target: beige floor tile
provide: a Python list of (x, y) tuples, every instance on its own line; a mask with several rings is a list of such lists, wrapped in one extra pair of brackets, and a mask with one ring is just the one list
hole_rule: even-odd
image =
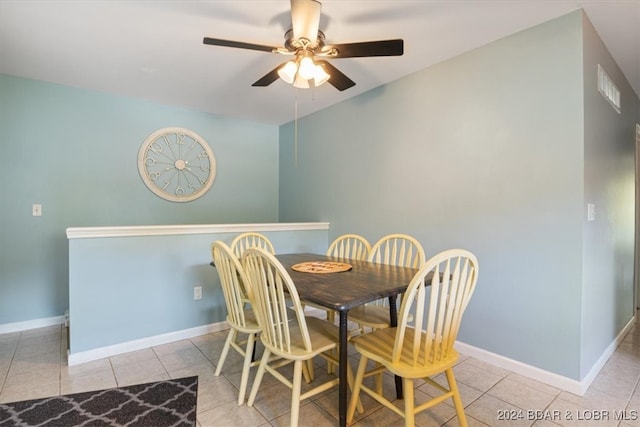
[(554, 419), (553, 422), (564, 427), (584, 426), (593, 427), (614, 427), (618, 425), (618, 421), (614, 420), (611, 414), (611, 410), (606, 408), (604, 404), (596, 404), (589, 407), (585, 407), (563, 399), (559, 396), (547, 409), (553, 413), (558, 413), (558, 419)]
[(123, 386), (169, 379), (169, 375), (161, 364), (159, 360), (155, 359), (150, 359), (148, 360), (125, 365), (115, 366), (114, 364), (114, 372), (118, 386), (122, 387)]
[(620, 427), (636, 427), (640, 426), (640, 415), (639, 410), (637, 406), (633, 408), (627, 408), (627, 410), (613, 415), (621, 421)]
[[(299, 416), (298, 427), (334, 427), (337, 423), (337, 419), (333, 417), (319, 407), (313, 404), (301, 405), (299, 412)], [(286, 427), (290, 426), (290, 413), (287, 413), (271, 421), (270, 425), (274, 427)]]
[(53, 369), (59, 371), (61, 362), (60, 355), (56, 352), (51, 353), (41, 353), (31, 357), (21, 358), (16, 360), (11, 364), (11, 368), (8, 375), (15, 375), (45, 369)]
[(616, 397), (595, 388), (589, 388), (583, 396), (580, 396), (564, 391), (559, 394), (557, 399), (561, 399), (564, 401), (569, 402), (583, 409), (593, 409), (614, 411), (615, 410), (621, 410), (625, 408), (627, 404), (628, 398), (622, 397)]
[(194, 346), (192, 345), (189, 347), (184, 347), (173, 351), (169, 351), (162, 353), (158, 353), (158, 358), (167, 371), (173, 371), (187, 368), (192, 365), (207, 364), (211, 365), (210, 361)]
[(198, 386), (198, 394), (197, 411), (202, 412), (207, 411), (213, 408), (232, 402), (237, 403), (238, 393), (238, 389), (231, 384), (224, 376), (220, 376), (203, 382), (199, 377)]
[[(259, 387), (253, 407), (257, 409), (262, 415), (266, 419), (270, 421), (290, 412), (291, 408), (291, 399), (292, 395), (290, 389), (284, 385), (278, 382), (278, 383), (268, 387)], [(301, 406), (303, 405), (310, 404), (308, 400), (301, 402)]]
[(61, 394), (68, 394), (99, 390), (117, 387), (117, 383), (114, 375), (111, 369), (99, 371), (93, 371), (80, 375), (76, 375), (72, 376), (68, 379), (61, 382)]
[(557, 427), (560, 425), (555, 423), (554, 422), (543, 419), (540, 420), (536, 421), (535, 421), (533, 425), (533, 427)]
[(80, 377), (86, 375), (98, 373), (104, 371), (109, 371), (113, 373), (113, 369), (111, 364), (109, 358), (106, 358), (71, 366), (65, 365), (67, 364), (61, 366), (61, 381), (68, 381), (76, 377)]
[(265, 425), (269, 425), (266, 419), (260, 413), (257, 409), (245, 405), (239, 406), (233, 401), (203, 412), (198, 412), (197, 417), (198, 421), (202, 427), (235, 427), (239, 426), (248, 427), (256, 427)]
[[(467, 414), (466, 415), (465, 413), (468, 426), (469, 427), (488, 427), (488, 425), (474, 418)], [(459, 427), (460, 425), (459, 421), (457, 417), (455, 417), (452, 419), (443, 426), (447, 427)]]
[(145, 349), (113, 356), (109, 358), (111, 363), (114, 368), (120, 368), (127, 365), (132, 365), (137, 364), (144, 363), (151, 360), (158, 360), (156, 355), (152, 348)]
[[(472, 403), (481, 396), (483, 392), (456, 380), (463, 404), (466, 407)], [(428, 394), (433, 397), (436, 397), (442, 394), (440, 390), (433, 386), (427, 383), (422, 384), (418, 389)], [(447, 388), (449, 387), (445, 375), (442, 374), (435, 377), (433, 380)], [(446, 399), (443, 403), (453, 407), (454, 405), (452, 399)]]
[(53, 381), (52, 383), (42, 384), (32, 388), (28, 388), (4, 389), (0, 394), (0, 403), (4, 403), (20, 401), (55, 396), (60, 395), (60, 388), (59, 383)]
[(532, 424), (528, 417), (525, 409), (517, 407), (511, 404), (494, 397), (486, 393), (470, 405), (465, 409), (465, 413), (490, 426), (510, 427), (529, 426)]
[(2, 392), (7, 391), (14, 392), (48, 386), (54, 382), (59, 387), (60, 370), (60, 366), (51, 366), (15, 374), (10, 370), (3, 387)]
[(488, 390), (496, 384), (508, 374), (508, 371), (488, 368), (486, 363), (482, 362), (478, 363), (472, 359), (468, 359), (454, 367), (454, 373), (458, 382), (463, 383), (471, 387), (484, 392)]
[(544, 393), (556, 396), (562, 391), (555, 387), (527, 377), (514, 373), (510, 373), (506, 378), (513, 381), (523, 384), (529, 387)]
[(178, 378), (194, 376), (198, 376), (200, 381), (210, 381), (215, 378), (214, 373), (214, 367), (209, 361), (205, 361), (198, 364), (185, 367), (173, 370), (167, 370), (171, 378)]
[(547, 393), (540, 391), (521, 382), (514, 381), (508, 377), (499, 382), (487, 392), (490, 395), (515, 406), (527, 410), (544, 410), (554, 399), (556, 395)]

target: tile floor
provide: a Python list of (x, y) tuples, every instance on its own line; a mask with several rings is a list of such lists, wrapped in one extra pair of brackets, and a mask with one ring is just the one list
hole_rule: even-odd
[[(219, 378), (213, 375), (226, 335), (224, 331), (70, 367), (66, 364), (66, 329), (60, 326), (0, 335), (0, 403), (63, 394), (122, 386), (184, 376), (199, 375), (198, 426), (287, 426), (289, 422), (289, 390), (266, 374), (254, 407), (237, 406), (237, 392), (242, 364), (240, 356), (231, 351)], [(580, 397), (469, 357), (462, 357), (455, 370), (470, 426), (534, 426), (538, 427), (571, 426), (640, 426), (640, 327), (634, 326), (584, 396)], [(299, 424), (317, 427), (337, 425), (337, 391), (333, 389), (302, 403)], [(403, 421), (392, 412), (363, 395), (364, 414), (358, 416), (354, 426), (403, 426)], [(417, 426), (458, 426), (452, 405), (445, 403), (419, 415), (416, 421)], [(424, 382), (416, 388), (416, 397), (419, 401), (433, 392)], [(319, 361), (316, 368), (316, 377), (327, 375), (324, 362)], [(385, 379), (385, 387), (392, 389), (393, 381), (390, 376)], [(352, 367), (356, 367), (357, 355), (352, 353)]]

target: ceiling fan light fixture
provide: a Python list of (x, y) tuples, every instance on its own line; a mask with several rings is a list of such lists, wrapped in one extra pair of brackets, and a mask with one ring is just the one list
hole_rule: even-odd
[(298, 69), (298, 73), (300, 77), (306, 80), (309, 80), (315, 77), (315, 68), (316, 66), (313, 60), (310, 56), (305, 56), (300, 60), (300, 64)]
[(293, 86), (297, 88), (306, 89), (310, 87), (309, 80), (304, 78), (298, 73), (293, 83)]
[(314, 85), (317, 87), (323, 84), (329, 80), (331, 76), (325, 71), (323, 66), (321, 65), (315, 65), (314, 72)]
[(293, 84), (296, 78), (298, 70), (298, 66), (296, 62), (292, 61), (288, 61), (285, 65), (278, 70), (278, 74), (280, 78), (289, 84)]

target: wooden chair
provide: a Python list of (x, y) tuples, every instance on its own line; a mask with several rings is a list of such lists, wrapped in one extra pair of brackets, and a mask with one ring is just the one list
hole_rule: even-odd
[[(231, 241), (230, 248), (238, 259), (241, 259), (246, 249), (253, 247), (260, 247), (272, 253), (275, 253), (274, 247), (268, 238), (262, 234), (255, 232), (246, 232), (238, 235)], [(244, 295), (244, 299), (245, 303), (249, 304), (249, 299), (247, 295)]]
[[(354, 347), (361, 355), (347, 417), (348, 424), (352, 421), (360, 390), (364, 391), (379, 402), (405, 418), (405, 426), (414, 426), (414, 415), (452, 397), (460, 426), (467, 426), (464, 409), (452, 369), (459, 356), (454, 346), (463, 315), (476, 286), (478, 271), (477, 258), (471, 253), (460, 248), (442, 252), (427, 261), (408, 285), (400, 310), (397, 328), (382, 329), (353, 338)], [(362, 385), (363, 378), (383, 372), (387, 370), (403, 378), (404, 410), (397, 407), (378, 392)], [(415, 407), (413, 379), (422, 379), (442, 391), (442, 395)], [(447, 375), (448, 389), (430, 378), (443, 372)], [(381, 366), (365, 374), (369, 359)], [(410, 322), (409, 312), (413, 312), (414, 322)]]
[[(251, 248), (244, 251), (243, 264), (250, 284), (252, 302), (262, 331), (260, 338), (265, 348), (248, 400), (248, 407), (253, 405), (265, 371), (292, 389), (290, 426), (297, 426), (298, 422), (300, 401), (318, 394), (337, 385), (339, 380), (334, 378), (301, 394), (301, 380), (306, 362), (318, 355), (337, 365), (338, 360), (329, 353), (337, 348), (339, 339), (339, 331), (337, 327), (321, 319), (305, 316), (295, 285), (284, 267), (273, 255), (261, 248)], [(294, 363), (292, 380), (286, 378), (278, 369), (290, 363)], [(349, 384), (352, 384), (353, 374), (348, 364), (347, 368)], [(356, 405), (361, 408), (357, 400)], [(278, 358), (273, 360), (272, 355)]]
[(371, 244), (363, 237), (356, 234), (345, 234), (338, 237), (332, 242), (325, 255), (334, 257), (347, 259), (366, 260), (368, 257), (371, 250)]
[[(212, 257), (219, 275), (228, 314), (226, 320), (231, 325), (214, 375), (219, 376), (230, 348), (235, 350), (244, 357), (244, 361), (238, 398), (238, 405), (242, 405), (244, 401), (250, 368), (259, 364), (252, 361), (255, 342), (261, 330), (252, 310), (246, 308), (245, 296), (249, 294), (250, 289), (245, 289), (246, 277), (242, 266), (229, 247), (223, 241), (215, 241), (211, 247)], [(246, 341), (239, 341), (239, 334), (247, 334)]]
[(268, 238), (261, 233), (253, 232), (246, 232), (240, 234), (233, 239), (230, 246), (235, 255), (240, 259), (246, 250), (247, 249), (253, 247), (259, 247), (264, 249), (273, 254), (275, 253), (274, 247)]
[[(425, 253), (420, 243), (414, 237), (404, 234), (391, 234), (381, 238), (374, 245), (369, 253), (368, 261), (376, 263), (416, 268), (420, 268), (426, 259)], [(349, 313), (349, 319), (360, 326), (360, 332), (364, 332), (364, 327), (368, 327), (374, 330), (390, 327), (389, 311), (386, 298), (354, 308)]]

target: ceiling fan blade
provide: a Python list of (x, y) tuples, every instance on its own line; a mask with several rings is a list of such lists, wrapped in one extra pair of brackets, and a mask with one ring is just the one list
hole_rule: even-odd
[(204, 37), (203, 42), (205, 44), (212, 45), (229, 47), (246, 49), (262, 51), (268, 52), (272, 52), (277, 51), (277, 48), (269, 46), (228, 40)]
[(323, 66), (325, 70), (330, 76), (328, 82), (341, 92), (351, 87), (355, 86), (355, 82), (354, 82), (348, 77), (327, 61), (321, 60), (316, 60), (316, 64)]
[(282, 63), (262, 77), (251, 85), (254, 87), (264, 87), (268, 86), (278, 79), (279, 78), (278, 71), (282, 66)]
[(292, 27), (294, 39), (305, 38), (312, 42), (315, 42), (318, 36), (319, 25), (322, 5), (319, 1), (313, 0), (291, 0), (291, 11)]
[(404, 44), (402, 39), (394, 39), (390, 40), (386, 40), (338, 44), (333, 44), (324, 48), (323, 51), (334, 47), (337, 51), (337, 55), (330, 57), (339, 58), (366, 57), (387, 56), (402, 56), (404, 51), (403, 44)]

